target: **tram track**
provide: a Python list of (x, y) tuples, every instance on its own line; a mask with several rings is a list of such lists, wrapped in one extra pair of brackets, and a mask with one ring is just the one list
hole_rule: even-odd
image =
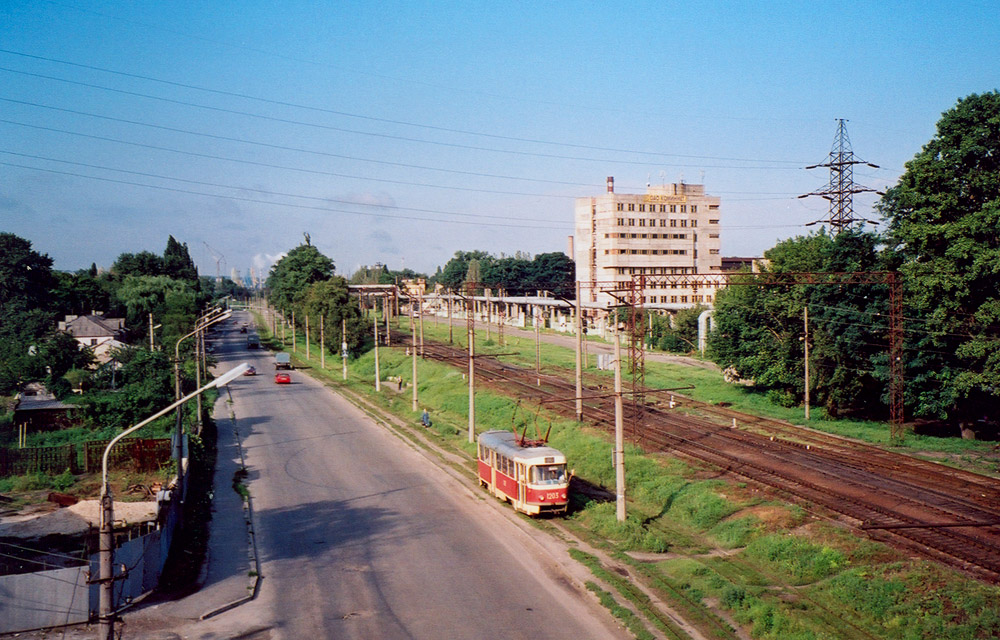
[[(649, 404), (641, 408), (640, 420), (635, 420), (634, 409), (627, 403), (626, 422), (642, 424), (632, 438), (649, 450), (683, 454), (780, 492), (799, 502), (819, 506), (846, 519), (848, 523), (871, 536), (963, 570), (985, 581), (1000, 583), (1000, 484), (994, 479), (893, 453), (851, 440), (762, 419), (755, 427), (775, 434), (769, 436), (721, 425), (718, 418), (735, 418), (743, 424), (755, 422), (751, 416), (683, 399), (684, 405), (696, 405), (715, 420)], [(476, 376), (483, 383), (546, 405), (555, 413), (575, 418), (575, 385), (559, 376), (509, 365), (487, 355), (476, 355)], [(584, 400), (584, 416), (609, 431), (614, 425), (613, 402), (602, 388)], [(464, 368), (469, 360), (464, 351), (429, 341), (424, 346), (424, 356)]]

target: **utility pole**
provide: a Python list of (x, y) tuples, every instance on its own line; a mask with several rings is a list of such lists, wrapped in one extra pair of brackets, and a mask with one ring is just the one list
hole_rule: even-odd
[(320, 329), (321, 349), (321, 369), (325, 369), (325, 315), (321, 315), (321, 325)]
[(808, 306), (804, 306), (804, 393), (805, 415), (805, 420), (810, 420), (810, 389), (809, 366), (809, 336), (808, 313)]
[(535, 342), (536, 368), (536, 386), (540, 386), (540, 322), (541, 313), (540, 308), (536, 306), (534, 310), (534, 319), (536, 343)]
[(391, 307), (388, 293), (384, 296), (383, 307), (383, 313), (385, 326), (386, 346), (390, 346), (391, 337), (390, 326)]
[(153, 315), (150, 311), (149, 316), (149, 331), (150, 351), (152, 352), (154, 349), (154, 330), (153, 319)]
[(309, 317), (308, 312), (305, 318), (305, 327), (306, 349), (306, 359), (308, 360), (310, 357), (310, 338)]
[(474, 323), (470, 322), (468, 330), (469, 370), (469, 389), (468, 412), (468, 433), (469, 443), (473, 443), (475, 440), (475, 372), (474, 362), (475, 352), (474, 346), (475, 342), (474, 333)]
[(348, 347), (346, 339), (346, 319), (342, 319), (342, 356), (343, 376), (343, 380), (347, 381), (347, 365)]
[(377, 316), (374, 312), (372, 313), (374, 332), (374, 341), (375, 349), (374, 353), (375, 365), (375, 388), (378, 393), (380, 390), (380, 380), (379, 359), (378, 342), (379, 344), (378, 327), (378, 320)]
[(575, 312), (576, 318), (575, 326), (576, 332), (576, 367), (575, 371), (576, 387), (576, 416), (578, 421), (583, 421), (582, 356), (582, 328), (581, 305), (580, 294), (581, 296), (581, 286), (578, 280), (576, 286)]
[(420, 356), (424, 357), (424, 328), (422, 308), (423, 308), (422, 301), (422, 292), (418, 294), (419, 332), (419, 344)]
[(452, 311), (452, 295), (453, 294), (449, 293), (447, 304), (448, 313), (449, 331), (449, 344), (453, 344), (453, 334)]
[(293, 352), (297, 352), (297, 333), (295, 319), (295, 313), (293, 309), (291, 316), (291, 328), (292, 334)]
[(412, 332), (411, 335), (412, 367), (412, 411), (416, 412), (418, 409), (417, 373), (417, 337), (416, 332)]
[(884, 196), (882, 192), (857, 184), (853, 180), (853, 165), (864, 164), (874, 169), (880, 166), (855, 158), (847, 133), (844, 119), (838, 119), (838, 130), (827, 162), (806, 167), (806, 169), (825, 167), (830, 169), (830, 178), (828, 184), (822, 189), (798, 197), (805, 198), (812, 196), (819, 196), (829, 201), (829, 218), (808, 224), (824, 222), (829, 224), (833, 233), (837, 234), (857, 222), (877, 223), (866, 219), (854, 216), (853, 203), (853, 195), (857, 193), (874, 192)]
[(618, 522), (624, 522), (626, 518), (625, 483), (624, 454), (623, 415), (620, 334), (616, 331), (615, 338), (615, 450), (614, 460), (616, 480), (616, 517)]

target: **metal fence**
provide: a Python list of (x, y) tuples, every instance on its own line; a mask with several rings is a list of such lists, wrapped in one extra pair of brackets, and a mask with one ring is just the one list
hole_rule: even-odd
[[(75, 474), (100, 471), (103, 452), (110, 440), (42, 447), (32, 447), (20, 449), (0, 449), (0, 476), (22, 475), (40, 472), (57, 474), (69, 470)], [(112, 465), (117, 469), (127, 468), (139, 472), (155, 471), (171, 461), (171, 440), (167, 438), (160, 439), (126, 438), (113, 449), (109, 457)]]

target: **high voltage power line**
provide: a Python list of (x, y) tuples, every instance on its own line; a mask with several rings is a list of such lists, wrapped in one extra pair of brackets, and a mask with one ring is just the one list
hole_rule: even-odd
[[(445, 127), (353, 113), (263, 97), (166, 80), (145, 75), (131, 73), (49, 57), (33, 55), (1, 48), (0, 53), (49, 62), (176, 87), (281, 106), (382, 123), (509, 141), (588, 150), (651, 156), (659, 158), (680, 158), (694, 160), (714, 160), (744, 162), (762, 162), (797, 165), (789, 168), (800, 168), (805, 162), (794, 160), (775, 160), (682, 154), (598, 146), (520, 137)], [(71, 80), (23, 71), (1, 68), (6, 71), (142, 97), (167, 101), (185, 105), (227, 111), (220, 108), (206, 106)], [(255, 117), (267, 117), (249, 113), (231, 111)], [(433, 141), (417, 140), (431, 144), (442, 144)], [(350, 131), (364, 135), (377, 135), (364, 132)], [(508, 152), (504, 150), (484, 149), (489, 151)], [(543, 157), (563, 157), (539, 154)], [(595, 161), (608, 161), (597, 159), (591, 159)], [(579, 159), (570, 157), (566, 159)]]

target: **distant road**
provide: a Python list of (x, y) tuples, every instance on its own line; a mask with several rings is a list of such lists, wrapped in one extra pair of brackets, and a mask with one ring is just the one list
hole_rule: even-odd
[[(291, 371), (293, 385), (275, 385), (271, 360), (246, 349), (242, 334), (230, 332), (217, 354), (224, 368), (250, 357), (260, 375), (240, 379), (230, 385), (246, 456), (263, 574), (258, 599), (222, 615), (248, 627), (269, 629), (267, 637), (314, 640), (325, 638), (385, 639), (538, 638), (575, 640), (626, 637), (580, 585), (570, 580), (527, 534), (408, 445), (376, 424), (357, 408), (299, 371)], [(236, 313), (238, 322), (248, 318), (246, 313)]]

